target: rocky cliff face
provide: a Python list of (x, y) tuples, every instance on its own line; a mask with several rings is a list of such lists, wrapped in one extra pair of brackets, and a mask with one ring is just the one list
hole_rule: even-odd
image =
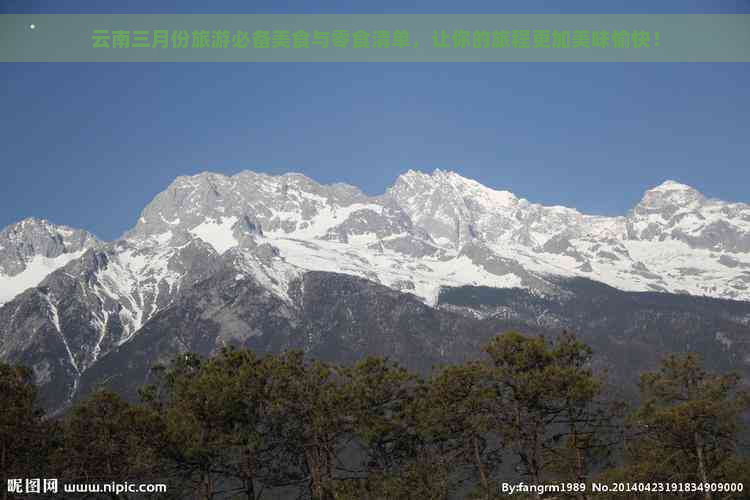
[[(669, 180), (645, 193), (642, 200), (630, 213), (620, 217), (588, 216), (566, 207), (547, 207), (533, 204), (506, 191), (497, 191), (450, 172), (436, 171), (431, 174), (410, 171), (400, 177), (388, 193), (409, 215), (417, 227), (423, 229), (444, 247), (453, 248), (459, 257), (467, 245), (484, 244), (488, 250), (483, 256), (469, 257), (472, 265), (488, 271), (487, 259), (498, 257), (517, 263), (523, 270), (540, 275), (557, 275), (597, 280), (624, 290), (639, 291), (660, 291), (747, 300), (749, 296), (748, 239), (750, 235), (750, 205), (708, 199), (693, 188)], [(519, 284), (533, 288), (532, 281), (518, 273), (499, 274), (496, 270), (492, 276), (517, 277)], [(489, 278), (472, 284), (492, 286)]]
[[(136, 225), (116, 242), (99, 242), (87, 232), (30, 219), (0, 231), (0, 355), (0, 359), (28, 364), (45, 387), (52, 407), (61, 407), (102, 379), (144, 380), (149, 365), (190, 349), (207, 354), (226, 344), (239, 344), (263, 351), (299, 347), (318, 357), (349, 360), (368, 353), (389, 355), (419, 369), (478, 353), (478, 346), (491, 334), (513, 326), (550, 332), (566, 327), (608, 338), (601, 325), (614, 332), (608, 352), (632, 331), (661, 330), (677, 344), (649, 337), (644, 346), (693, 346), (678, 332), (685, 327), (701, 338), (701, 349), (719, 357), (733, 355), (736, 363), (750, 363), (740, 346), (746, 345), (747, 317), (741, 302), (689, 298), (686, 294), (744, 301), (750, 299), (750, 206), (708, 199), (688, 186), (669, 181), (647, 192), (633, 211), (620, 217), (589, 216), (570, 208), (537, 205), (506, 191), (497, 191), (451, 172), (437, 170), (430, 174), (408, 171), (384, 195), (372, 197), (347, 184), (321, 185), (300, 174), (273, 176), (244, 171), (232, 177), (209, 173), (177, 179), (144, 209)], [(457, 290), (497, 290), (505, 302), (471, 303), (445, 299)], [(655, 304), (642, 309), (642, 300), (671, 300), (678, 306), (674, 317)], [(626, 341), (630, 353), (639, 344)], [(625, 314), (644, 321), (630, 323)]]
[(29, 218), (5, 228), (0, 233), (0, 305), (26, 289), (37, 285), (47, 275), (68, 262), (81, 256), (86, 249), (97, 247), (101, 243), (92, 235), (86, 231), (53, 224), (45, 220)]
[[(246, 171), (231, 177), (210, 173), (178, 178), (146, 207), (134, 228), (107, 248), (113, 259), (138, 274), (163, 273), (163, 278), (176, 283), (179, 274), (167, 277), (177, 266), (176, 249), (201, 241), (219, 255), (232, 248), (261, 250), (301, 269), (350, 273), (413, 294), (434, 305), (440, 287), (465, 285), (536, 288), (544, 285), (548, 276), (584, 277), (631, 291), (660, 291), (745, 300), (750, 297), (750, 206), (708, 199), (694, 189), (670, 180), (648, 191), (630, 213), (619, 217), (590, 216), (566, 207), (548, 207), (535, 204), (506, 191), (498, 191), (451, 172), (437, 170), (430, 174), (410, 171), (400, 176), (384, 195), (371, 197), (346, 184), (321, 185), (300, 174), (273, 176)], [(0, 276), (3, 281), (5, 302), (99, 242), (87, 233), (30, 219), (5, 229), (0, 235)], [(46, 259), (47, 265), (35, 272), (36, 280), (21, 280), (38, 259)]]
[(703, 355), (711, 369), (739, 371), (750, 379), (750, 303), (658, 293), (625, 292), (585, 279), (563, 279), (556, 283), (561, 293), (550, 297), (527, 290), (463, 287), (442, 290), (438, 308), (428, 306), (416, 298), (361, 278), (335, 273), (310, 272), (290, 284), (292, 302), (284, 302), (251, 278), (237, 278), (231, 265), (185, 294), (176, 305), (155, 316), (132, 341), (115, 349), (82, 375), (79, 394), (83, 394), (104, 381), (128, 397), (135, 397), (135, 387), (149, 381), (149, 368), (155, 364), (168, 362), (175, 354), (191, 352), (209, 355), (228, 345), (250, 348), (261, 353), (300, 348), (314, 358), (350, 363), (366, 355), (386, 356), (426, 375), (433, 367), (481, 356), (482, 344), (498, 333), (513, 329), (530, 334), (558, 335), (563, 329), (575, 331), (595, 349), (597, 367), (606, 369), (616, 386), (635, 388), (639, 372), (655, 368), (666, 353), (696, 351)]

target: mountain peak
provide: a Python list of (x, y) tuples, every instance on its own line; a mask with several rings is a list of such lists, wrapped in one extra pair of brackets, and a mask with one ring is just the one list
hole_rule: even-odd
[(437, 189), (461, 192), (470, 191), (483, 191), (501, 193), (506, 196), (511, 193), (504, 191), (499, 191), (488, 187), (475, 180), (466, 177), (454, 171), (437, 168), (430, 173), (411, 169), (399, 176), (394, 186), (401, 184), (411, 187), (420, 186), (420, 189), (427, 190)]
[(39, 283), (49, 273), (83, 254), (87, 249), (95, 247), (101, 243), (88, 231), (52, 224), (48, 220), (34, 217), (29, 217), (0, 230), (0, 303), (6, 302), (22, 291)]
[(688, 185), (672, 180), (666, 180), (661, 184), (647, 191), (640, 202), (635, 209), (637, 211), (645, 209), (650, 211), (671, 208), (698, 206), (705, 201), (705, 197), (696, 189)]
[(688, 185), (679, 182), (674, 180), (668, 179), (659, 185), (649, 190), (651, 192), (657, 192), (680, 191), (697, 191), (696, 189)]
[(31, 216), (23, 219), (17, 222), (11, 224), (7, 226), (4, 230), (8, 230), (13, 229), (17, 230), (26, 228), (31, 227), (44, 227), (55, 226), (48, 221), (48, 220)]
[(409, 169), (398, 177), (412, 178), (416, 178), (420, 177), (425, 178), (459, 178), (469, 180), (456, 172), (452, 170), (446, 170), (439, 168), (435, 168), (429, 173), (421, 170), (413, 169)]
[(431, 175), (437, 177), (456, 177), (465, 178), (456, 172), (451, 170), (446, 170), (438, 168), (435, 168), (432, 173)]
[(73, 236), (87, 240), (95, 241), (96, 239), (93, 235), (84, 230), (77, 229), (64, 225), (55, 224), (46, 219), (30, 216), (9, 225), (4, 228), (0, 229), (0, 234), (10, 238), (12, 234), (18, 235), (43, 234), (57, 235), (58, 234), (66, 240)]
[(21, 225), (32, 224), (46, 224), (49, 222), (45, 219), (32, 216), (29, 216), (19, 221), (17, 224)]

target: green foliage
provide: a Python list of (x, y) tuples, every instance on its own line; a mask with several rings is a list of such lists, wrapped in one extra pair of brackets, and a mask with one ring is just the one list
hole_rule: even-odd
[(394, 363), (382, 358), (366, 358), (352, 367), (341, 369), (341, 374), (344, 379), (343, 390), (349, 406), (352, 434), (361, 452), (360, 466), (354, 473), (365, 474), (386, 474), (396, 469), (411, 458), (418, 443), (418, 438), (415, 431), (415, 419), (411, 408), (424, 383), (415, 375)]
[[(641, 405), (629, 419), (630, 436), (626, 448), (626, 461), (622, 468), (609, 474), (625, 476), (633, 480), (700, 483), (734, 481), (748, 477), (750, 461), (738, 453), (743, 422), (750, 407), (750, 393), (737, 374), (716, 375), (706, 372), (695, 353), (682, 356), (673, 355), (666, 358), (658, 371), (643, 374), (640, 381)], [(701, 493), (693, 498), (711, 498), (710, 494)]]
[(339, 500), (375, 500), (390, 499), (413, 500), (447, 500), (448, 496), (450, 478), (448, 469), (432, 457), (423, 457), (403, 465), (400, 469), (387, 473), (374, 473), (363, 479), (339, 481), (334, 487), (334, 499)]
[(310, 498), (320, 500), (473, 498), (487, 500), (503, 498), (499, 485), (502, 481), (536, 483), (598, 481), (735, 482), (750, 477), (750, 460), (742, 454), (741, 435), (750, 404), (750, 395), (738, 376), (708, 374), (694, 355), (668, 357), (658, 371), (642, 375), (641, 403), (626, 420), (624, 405), (611, 398), (605, 375), (592, 370), (592, 350), (567, 332), (552, 340), (510, 332), (493, 339), (486, 347), (487, 359), (438, 368), (426, 380), (385, 358), (366, 358), (348, 367), (307, 359), (299, 350), (261, 357), (246, 349), (225, 349), (209, 359), (190, 354), (180, 355), (167, 365), (154, 368), (154, 383), (140, 389), (141, 403), (128, 402), (103, 389), (76, 403), (62, 419), (45, 418), (38, 409), (32, 375), (27, 369), (0, 364), (0, 389), (4, 404), (0, 413), (0, 469), (5, 477), (57, 477), (64, 481), (99, 482), (161, 482), (170, 485), (169, 498)]
[(73, 408), (62, 421), (62, 443), (55, 451), (55, 462), (60, 468), (59, 475), (75, 481), (100, 483), (130, 481), (145, 481), (158, 466), (158, 451), (153, 447), (155, 435), (161, 434), (161, 420), (147, 408), (130, 405), (112, 392), (103, 390), (93, 394)]
[(417, 425), (424, 443), (438, 459), (436, 463), (453, 472), (448, 479), (457, 486), (470, 479), (478, 479), (485, 495), (490, 495), (493, 490), (492, 476), (500, 462), (500, 439), (492, 433), (497, 408), (491, 385), (491, 371), (483, 363), (473, 362), (457, 366), (446, 367), (432, 377), (418, 401)]
[(0, 364), (0, 394), (2, 398), (0, 410), (0, 479), (21, 477), (44, 470), (48, 465), (46, 454), (47, 443), (45, 437), (53, 430), (51, 425), (44, 422), (42, 413), (37, 406), (37, 390), (33, 384), (31, 371), (23, 367)]
[(307, 477), (310, 493), (313, 498), (324, 499), (334, 498), (330, 489), (336, 458), (344, 437), (352, 432), (353, 424), (349, 411), (350, 399), (342, 387), (342, 381), (337, 368), (318, 361), (307, 363), (300, 351), (290, 351), (269, 359), (270, 371), (270, 383), (269, 399), (270, 415), (274, 423), (275, 431), (284, 437), (283, 448), (299, 460)]
[(517, 456), (517, 470), (535, 485), (547, 480), (585, 481), (595, 463), (602, 459), (615, 443), (611, 438), (611, 428), (618, 415), (619, 402), (606, 400), (604, 396), (604, 381), (594, 374), (590, 367), (592, 353), (589, 347), (577, 340), (574, 335), (565, 332), (552, 343), (542, 337), (530, 338), (513, 331), (492, 340), (486, 348), (492, 362), (489, 374), (493, 394), (494, 424), (501, 439)]

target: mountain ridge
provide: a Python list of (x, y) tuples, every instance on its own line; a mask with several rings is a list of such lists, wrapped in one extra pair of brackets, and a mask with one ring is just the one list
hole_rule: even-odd
[(0, 230), (0, 306), (21, 292), (38, 284), (50, 273), (71, 261), (82, 256), (85, 250), (101, 245), (101, 241), (87, 231), (66, 226), (53, 224), (46, 219), (29, 217)]
[[(346, 183), (321, 184), (301, 173), (273, 175), (246, 170), (230, 176), (208, 171), (177, 178), (143, 209), (135, 225), (118, 240), (142, 245), (151, 238), (162, 239), (161, 245), (178, 246), (195, 237), (204, 240), (220, 253), (232, 247), (267, 243), (289, 253), (305, 253), (296, 242), (336, 242), (367, 247), (357, 257), (371, 260), (371, 252), (393, 252), (416, 259), (429, 257), (441, 262), (467, 255), (464, 245), (487, 247), (484, 253), (514, 262), (531, 274), (585, 276), (627, 290), (659, 290), (744, 300), (750, 298), (750, 275), (745, 270), (750, 261), (750, 206), (708, 198), (690, 186), (671, 179), (646, 191), (639, 203), (623, 216), (588, 215), (561, 205), (546, 206), (534, 203), (505, 190), (495, 190), (451, 171), (435, 169), (431, 174), (411, 169), (400, 175), (382, 195), (371, 196)], [(522, 276), (486, 271), (494, 265), (485, 258), (469, 258), (469, 264), (439, 265), (411, 287), (426, 301), (436, 293), (427, 283), (442, 279), (450, 286), (466, 284), (497, 286), (524, 285)], [(376, 276), (386, 285), (410, 281), (403, 273), (388, 275), (376, 265), (374, 271), (351, 261), (345, 248), (321, 248), (315, 252), (318, 260), (339, 259), (353, 274)], [(650, 254), (641, 242), (654, 242), (667, 257)], [(0, 279), (13, 277), (13, 273), (3, 272), (4, 260), (0, 252)], [(664, 266), (665, 260), (683, 260), (683, 266)], [(114, 244), (97, 240), (85, 248)], [(18, 285), (9, 289), (17, 294), (24, 290)], [(69, 261), (63, 258), (51, 271)]]
[[(433, 344), (424, 331), (420, 346), (395, 337), (396, 324), (415, 329), (420, 320), (451, 306), (440, 302), (441, 290), (474, 287), (510, 290), (521, 311), (512, 316), (530, 328), (541, 311), (524, 309), (521, 289), (553, 306), (570, 294), (564, 280), (583, 279), (604, 283), (620, 290), (702, 295), (749, 301), (750, 275), (750, 211), (748, 205), (708, 199), (688, 186), (669, 181), (646, 192), (641, 202), (626, 216), (610, 217), (584, 214), (572, 208), (534, 204), (507, 191), (498, 191), (452, 172), (437, 170), (430, 174), (411, 170), (399, 177), (387, 192), (373, 197), (346, 183), (323, 185), (301, 174), (270, 175), (244, 171), (232, 176), (209, 173), (178, 177), (143, 209), (136, 224), (118, 240), (103, 243), (85, 232), (34, 220), (22, 224), (26, 232), (6, 229), (7, 240), (25, 260), (62, 257), (60, 265), (0, 305), (0, 359), (23, 362), (32, 367), (36, 378), (66, 397), (55, 404), (66, 404), (79, 393), (79, 382), (113, 353), (123, 351), (148, 325), (154, 342), (160, 342), (158, 331), (170, 331), (163, 319), (176, 307), (201, 320), (165, 344), (165, 356), (185, 343), (212, 349), (217, 341), (251, 342), (262, 336), (262, 345), (316, 347), (312, 340), (328, 330), (340, 353), (349, 352), (345, 338), (371, 346), (345, 326), (345, 320), (387, 333), (394, 349), (417, 351)], [(413, 309), (405, 316), (393, 316), (393, 304), (374, 311), (352, 298), (324, 306), (339, 308), (333, 330), (321, 323), (322, 309), (306, 310), (305, 304), (317, 304), (303, 290), (306, 283), (335, 283), (373, 298), (376, 303), (394, 304), (408, 299), (423, 303), (426, 309)], [(270, 338), (274, 329), (265, 327), (270, 320), (247, 308), (276, 311), (287, 345)], [(253, 285), (236, 297), (229, 291), (246, 282)], [(457, 324), (442, 311), (439, 324)], [(372, 284), (367, 286), (334, 276), (346, 276)], [(488, 325), (473, 323), (489, 336)], [(555, 324), (568, 324), (569, 318), (560, 317)], [(328, 285), (331, 297), (342, 295)], [(487, 318), (484, 305), (475, 312)]]

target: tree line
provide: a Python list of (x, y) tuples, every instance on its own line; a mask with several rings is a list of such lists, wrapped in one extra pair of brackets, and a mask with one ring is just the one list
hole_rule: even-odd
[[(435, 499), (472, 498), (489, 500), (508, 497), (501, 484), (568, 485), (568, 490), (547, 494), (547, 498), (694, 498), (699, 499), (750, 498), (747, 492), (631, 493), (595, 494), (571, 487), (583, 483), (732, 483), (750, 479), (750, 461), (744, 439), (750, 394), (739, 375), (707, 373), (695, 354), (668, 356), (657, 370), (640, 376), (638, 403), (622, 401), (604, 373), (592, 370), (592, 350), (568, 331), (552, 339), (507, 332), (485, 344), (483, 359), (438, 368), (424, 378), (387, 359), (368, 357), (348, 366), (307, 359), (300, 350), (260, 356), (250, 350), (227, 348), (209, 359), (192, 354), (179, 355), (168, 365), (154, 367), (154, 382), (141, 388), (139, 402), (129, 402), (103, 387), (72, 406), (61, 418), (49, 418), (40, 409), (32, 372), (20, 366), (0, 365), (0, 478), (54, 477), (63, 482), (157, 482), (169, 484), (168, 493), (153, 498), (240, 499), (307, 498), (319, 500)], [(540, 498), (529, 492), (511, 498)]]

